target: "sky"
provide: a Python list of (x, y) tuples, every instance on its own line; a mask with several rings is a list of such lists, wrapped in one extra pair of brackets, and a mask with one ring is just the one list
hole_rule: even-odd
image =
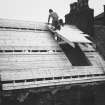
[[(73, 1), (78, 1), (76, 0), (0, 0), (0, 18), (5, 18), (12, 19), (23, 20), (36, 21), (47, 22), (48, 15), (48, 11), (50, 7), (51, 8), (58, 13), (59, 17), (63, 19), (64, 19), (64, 15), (68, 13), (69, 11), (69, 4), (75, 2)], [(95, 10), (94, 14), (95, 16), (101, 13), (102, 11), (103, 13), (103, 5), (105, 5), (105, 0), (89, 0), (89, 6)]]

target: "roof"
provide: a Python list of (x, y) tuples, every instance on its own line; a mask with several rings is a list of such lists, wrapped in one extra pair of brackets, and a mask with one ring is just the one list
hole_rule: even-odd
[[(92, 45), (92, 43), (78, 43), (75, 48), (73, 48), (69, 49), (68, 55), (70, 55), (71, 59), (66, 55), (67, 53), (62, 49), (57, 40), (55, 40), (54, 36), (55, 35), (48, 31), (27, 31), (23, 29), (22, 30), (18, 29), (14, 30), (5, 29), (0, 29), (0, 80), (2, 81), (0, 85), (2, 85), (2, 90), (9, 90), (20, 89), (31, 88), (49, 86), (60, 85), (64, 85), (76, 83), (85, 83), (105, 80), (105, 74), (104, 76), (105, 68), (105, 64), (103, 60), (99, 54), (96, 51)], [(81, 61), (82, 59), (84, 62), (83, 56), (87, 61), (86, 63), (90, 62), (89, 63), (89, 64), (84, 65), (80, 65)], [(70, 60), (74, 57), (76, 62)], [(77, 61), (78, 59), (80, 62), (78, 65), (76, 65)], [(83, 57), (78, 57), (82, 52)], [(82, 42), (84, 41), (84, 37), (88, 35), (84, 35), (84, 36), (82, 36), (83, 41)], [(74, 28), (76, 31), (75, 27), (71, 27)], [(87, 41), (86, 38), (85, 41)], [(66, 48), (66, 46), (63, 47)], [(78, 31), (81, 33), (79, 30)]]
[(104, 12), (100, 14), (95, 17), (95, 19), (99, 19), (104, 18)]

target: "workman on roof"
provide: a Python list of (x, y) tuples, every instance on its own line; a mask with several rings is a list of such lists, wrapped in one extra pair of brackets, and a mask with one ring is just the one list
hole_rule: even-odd
[(52, 19), (52, 27), (53, 25), (55, 29), (59, 29), (60, 31), (59, 18), (58, 14), (51, 9), (49, 9), (49, 11), (48, 24), (49, 24), (51, 17)]

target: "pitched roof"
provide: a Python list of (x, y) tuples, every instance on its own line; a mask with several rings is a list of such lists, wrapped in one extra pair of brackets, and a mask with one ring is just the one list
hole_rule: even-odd
[(100, 14), (96, 16), (95, 15), (95, 19), (97, 19), (104, 18), (104, 12)]

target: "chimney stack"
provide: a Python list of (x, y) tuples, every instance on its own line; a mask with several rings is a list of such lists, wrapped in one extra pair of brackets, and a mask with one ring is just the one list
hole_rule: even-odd
[(90, 0), (78, 0), (78, 3), (79, 7), (89, 7), (88, 1)]

